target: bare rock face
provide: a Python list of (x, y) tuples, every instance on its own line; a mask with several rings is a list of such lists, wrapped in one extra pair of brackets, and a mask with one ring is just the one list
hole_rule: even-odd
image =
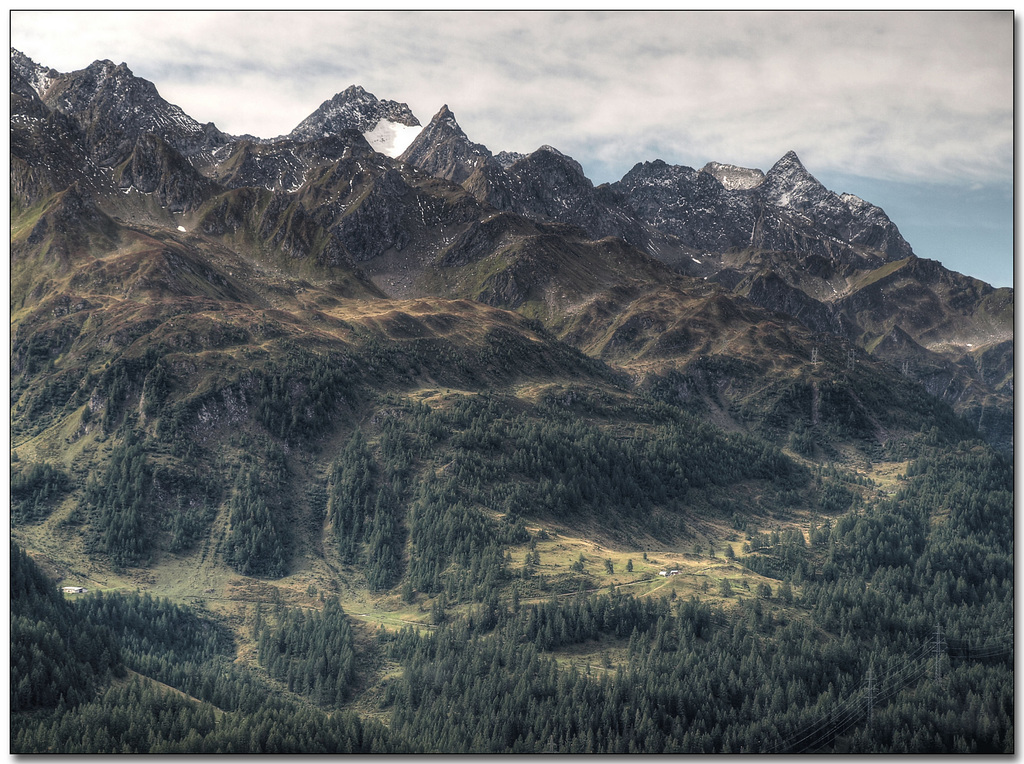
[(637, 245), (643, 238), (640, 226), (614, 204), (608, 204), (607, 195), (595, 189), (578, 162), (547, 144), (527, 155), (514, 152), (504, 152), (494, 155), (483, 145), (472, 142), (459, 125), (452, 111), (445, 104), (399, 159), (433, 176), (461, 184), (479, 201), (503, 211), (513, 212), (539, 221), (564, 223), (582, 228), (591, 237), (617, 236)]
[(433, 176), (461, 184), (491, 157), (491, 153), (485, 146), (471, 142), (457, 122), (453, 114), (445, 104), (399, 158), (404, 161)]
[(205, 133), (202, 125), (160, 97), (153, 83), (135, 76), (125, 63), (116, 65), (108, 60), (95, 62), (85, 69), (60, 76), (46, 89), (43, 100), (52, 108), (74, 118), (83, 127), (91, 154), (100, 166), (109, 166), (123, 160), (133, 149), (136, 141), (143, 134), (152, 133), (174, 146), (197, 145)]
[[(788, 217), (794, 228), (810, 227), (826, 247), (828, 238), (849, 245), (851, 250), (857, 247), (873, 249), (883, 262), (902, 259), (914, 253), (882, 210), (851, 195), (840, 196), (828, 190), (807, 171), (794, 152), (789, 152), (776, 163), (767, 174), (762, 190), (766, 203)], [(841, 250), (825, 249), (831, 254)], [(822, 246), (817, 246), (816, 251), (823, 252)]]
[(325, 102), (286, 136), (272, 141), (288, 140), (296, 142), (308, 142), (352, 131), (361, 132), (376, 148), (389, 156), (396, 156), (414, 135), (419, 132), (420, 123), (406, 104), (390, 100), (380, 100), (357, 85), (352, 85)]
[(462, 184), (478, 201), (540, 221), (564, 223), (582, 228), (590, 237), (618, 236), (658, 257), (667, 241), (669, 250), (680, 247), (699, 252), (721, 253), (732, 249), (749, 248), (790, 253), (800, 260), (807, 258), (829, 262), (836, 271), (875, 266), (913, 254), (911, 249), (882, 210), (851, 195), (837, 195), (823, 186), (804, 167), (794, 152), (787, 153), (768, 172), (713, 162), (698, 170), (657, 161), (639, 163), (618, 182), (595, 189), (578, 162), (547, 145), (528, 155), (505, 152), (496, 155), (468, 138), (447, 106), (443, 107), (400, 158), (432, 176)]
[(721, 183), (723, 187), (729, 190), (750, 190), (759, 186), (765, 181), (765, 175), (761, 170), (744, 168), (733, 165), (714, 162), (709, 162), (700, 170), (711, 175)]
[(659, 231), (677, 238), (683, 245), (697, 250), (719, 252), (730, 248), (749, 246), (759, 219), (759, 200), (755, 193), (747, 190), (729, 191), (712, 173), (698, 171), (688, 167), (670, 165), (660, 160), (636, 164), (622, 179), (610, 185), (621, 197), (624, 205), (635, 217)]
[[(492, 151), (469, 138), (446, 105), (423, 128), (406, 104), (382, 100), (355, 84), (324, 103), (286, 136), (270, 139), (227, 135), (211, 124), (202, 124), (162, 98), (153, 84), (134, 75), (126, 65), (104, 60), (65, 75), (11, 50), (11, 208), (17, 215), (42, 202), (46, 210), (11, 243), (15, 258), (47, 256), (63, 268), (93, 249), (114, 246), (123, 214), (136, 215), (154, 230), (167, 225), (168, 213), (193, 213), (197, 235), (250, 241), (294, 259), (343, 270), (352, 293), (379, 295), (395, 282), (412, 291), (442, 283), (455, 294), (509, 308), (542, 305), (553, 314), (621, 281), (624, 273), (650, 290), (684, 274), (743, 303), (785, 316), (789, 326), (840, 337), (888, 362), (909, 352), (921, 362), (908, 370), (961, 410), (982, 400), (977, 418), (985, 432), (1009, 432), (998, 411), (1012, 400), (1012, 290), (997, 290), (918, 258), (884, 211), (857, 196), (829, 191), (791, 151), (766, 171), (710, 161), (699, 170), (658, 160), (639, 162), (618, 181), (595, 187), (578, 161), (549, 145), (527, 154)], [(673, 353), (690, 341), (642, 322), (625, 323), (615, 340), (652, 335)], [(173, 239), (183, 228), (164, 230)]]
[(176, 151), (162, 139), (153, 134), (143, 134), (137, 139), (135, 147), (128, 159), (115, 172), (119, 188), (126, 193), (133, 191), (154, 195), (162, 206), (173, 212), (182, 212), (197, 208), (213, 192), (214, 184), (200, 174)]
[(865, 201), (854, 195), (845, 193), (839, 196), (851, 212), (851, 224), (849, 230), (850, 242), (887, 253), (889, 260), (903, 259), (913, 254), (911, 247), (903, 238), (896, 226), (886, 215), (882, 209)]
[(344, 217), (339, 224), (337, 230), (339, 237), (356, 262), (369, 260), (382, 254), (389, 249), (402, 250), (410, 241), (410, 232), (403, 219), (404, 208), (403, 197), (410, 191), (397, 171), (389, 170), (381, 175), (373, 184), (368, 194), (353, 213)]
[(29, 89), (40, 97), (47, 91), (49, 87), (61, 74), (55, 70), (37, 64), (24, 54), (11, 47), (11, 63), (12, 93), (15, 88), (14, 83), (15, 79), (27, 85)]
[(840, 196), (828, 190), (806, 170), (794, 152), (787, 153), (766, 173), (712, 162), (699, 171), (658, 161), (638, 164), (613, 186), (636, 217), (658, 230), (673, 235), (688, 247), (715, 252), (744, 247), (791, 253), (799, 258), (816, 256), (840, 263), (864, 266), (905, 258), (913, 253), (896, 228), (880, 209), (849, 195)]
[(826, 332), (849, 338), (856, 338), (860, 332), (859, 328), (839, 311), (823, 302), (814, 299), (798, 288), (789, 284), (778, 274), (773, 271), (767, 271), (754, 277), (746, 287), (744, 293), (749, 300), (760, 307), (787, 314), (816, 332)]
[(355, 129), (347, 129), (320, 139), (300, 142), (288, 139), (267, 143), (246, 140), (233, 143), (216, 164), (213, 173), (217, 181), (230, 188), (255, 187), (286, 193), (298, 191), (317, 168), (354, 157), (370, 158), (373, 152), (363, 135)]
[(53, 111), (45, 105), (25, 76), (34, 76), (27, 66), (16, 66), (12, 55), (10, 108), (11, 114), (10, 149), (12, 197), (30, 205), (79, 181), (86, 181), (97, 174), (84, 148), (84, 137), (75, 122), (61, 113)]
[(578, 223), (595, 215), (592, 184), (586, 177), (579, 163), (550, 146), (544, 146), (515, 162), (506, 170), (513, 183), (513, 209), (520, 214), (537, 219), (571, 223)]

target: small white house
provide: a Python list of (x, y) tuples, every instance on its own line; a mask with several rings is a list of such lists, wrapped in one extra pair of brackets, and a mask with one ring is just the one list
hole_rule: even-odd
[(79, 594), (84, 593), (88, 590), (84, 587), (78, 586), (63, 586), (62, 591), (66, 594)]

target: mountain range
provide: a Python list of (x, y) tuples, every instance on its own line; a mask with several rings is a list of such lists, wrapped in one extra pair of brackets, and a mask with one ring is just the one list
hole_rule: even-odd
[[(867, 581), (876, 553), (923, 592), (954, 557), (914, 541), (919, 571), (892, 539), (965, 524), (970, 553), (1002, 537), (982, 534), (1002, 516), (986, 498), (977, 524), (913, 491), (963, 474), (964, 458), (1004, 465), (1013, 450), (1013, 294), (919, 257), (882, 209), (854, 195), (829, 191), (790, 150), (766, 171), (711, 161), (700, 169), (641, 160), (617, 182), (594, 185), (577, 161), (547, 144), (528, 154), (492, 150), (469, 139), (446, 104), (423, 126), (409, 108), (352, 85), (325, 102), (284, 137), (233, 136), (190, 117), (123, 64), (100, 60), (79, 71), (58, 73), (11, 49), (11, 352), (12, 536), (53, 579), (112, 590), (137, 588), (208, 608), (243, 646), (237, 661), (255, 661), (264, 601), (314, 608), (329, 592), (368, 626), (438, 626), (456, 611), (480, 626), (501, 603), (579, 593), (605, 585), (684, 587), (666, 569), (693, 571), (692, 595), (730, 604), (740, 580), (810, 598), (854, 570)], [(400, 693), (382, 661), (353, 693), (376, 716)], [(839, 642), (851, 633), (823, 608), (797, 610), (790, 596), (773, 617), (814, 624)], [(1006, 603), (1001, 575), (978, 574), (973, 603)], [(882, 535), (852, 562), (868, 526)], [(1003, 499), (994, 476), (983, 490)], [(954, 576), (940, 585), (962, 595)]]
[[(196, 218), (195, 227), (208, 231), (244, 187), (265, 194), (294, 194), (285, 205), (277, 195), (261, 213), (261, 223), (296, 258), (323, 257), (336, 265), (361, 266), (362, 277), (388, 297), (438, 296), (479, 298), (496, 307), (522, 309), (528, 291), (553, 293), (548, 284), (524, 282), (544, 277), (513, 266), (488, 275), (492, 284), (438, 291), (432, 255), (444, 249), (440, 262), (489, 259), (510, 246), (532, 248), (542, 235), (536, 225), (560, 224), (558, 245), (615, 238), (634, 248), (632, 256), (659, 261), (676, 274), (719, 285), (723, 295), (737, 296), (821, 334), (836, 336), (902, 371), (976, 423), (993, 443), (1009, 448), (1012, 387), (1012, 289), (997, 289), (919, 258), (882, 210), (850, 194), (836, 194), (822, 186), (790, 151), (766, 172), (712, 162), (698, 170), (657, 161), (639, 163), (619, 181), (594, 187), (577, 161), (546, 145), (528, 155), (492, 152), (467, 137), (446, 105), (423, 128), (405, 104), (379, 100), (356, 85), (331, 98), (286, 136), (272, 140), (230, 136), (194, 120), (160, 98), (152, 84), (133, 76), (126, 66), (103, 61), (68, 75), (48, 70), (13, 51), (12, 86), (23, 103), (15, 112), (13, 182), (25, 204), (77, 181), (80, 189), (150, 194), (164, 210)], [(564, 309), (546, 297), (532, 310), (557, 324)], [(50, 148), (53, 132), (41, 126), (67, 120), (68, 139)], [(575, 284), (576, 301), (598, 295)], [(455, 185), (428, 186), (423, 174)], [(339, 195), (338, 182), (350, 184), (349, 194)], [(462, 252), (471, 239), (474, 255)]]

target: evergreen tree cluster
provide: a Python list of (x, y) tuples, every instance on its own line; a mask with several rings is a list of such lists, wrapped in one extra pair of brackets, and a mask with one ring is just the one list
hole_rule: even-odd
[(201, 694), (199, 682), (188, 675), (198, 677), (202, 674), (201, 666), (218, 658), (233, 655), (234, 639), (226, 628), (208, 619), (201, 618), (190, 608), (148, 594), (128, 593), (107, 594), (97, 591), (74, 602), (75, 610), (90, 622), (104, 624), (120, 648), (127, 666), (140, 673), (197, 695)]
[[(329, 600), (320, 611), (277, 608), (270, 619), (258, 615), (254, 629), (265, 680), (236, 662), (229, 632), (182, 606), (138, 595), (92, 595), (65, 603), (21, 554), (12, 573), (16, 661), (12, 666), (13, 738), (17, 751), (324, 751), (704, 753), (899, 752), (1007, 753), (1014, 750), (1012, 465), (1007, 460), (975, 442), (928, 452), (909, 465), (899, 493), (873, 503), (857, 503), (831, 522), (812, 523), (810, 544), (795, 528), (752, 534), (739, 561), (777, 579), (717, 607), (692, 599), (585, 593), (526, 604), (487, 580), (501, 581), (500, 560), (484, 571), (487, 555), (516, 539), (515, 525), (488, 519), (464, 502), (473, 493), (451, 478), (420, 479), (412, 494), (410, 565), (405, 578), (437, 576), (433, 631), (379, 632), (379, 648), (392, 666), (375, 701), (387, 716), (387, 729), (343, 710), (329, 715), (314, 707), (345, 709), (360, 660), (347, 620), (337, 602)], [(347, 464), (364, 466), (351, 474), (385, 475), (356, 435)], [(168, 696), (145, 678), (106, 685), (121, 665), (192, 696)], [(460, 615), (445, 610), (449, 591), (475, 602)], [(600, 666), (567, 659), (566, 649), (606, 655)], [(69, 629), (91, 635), (92, 644), (68, 651)], [(455, 586), (476, 563), (477, 586)], [(27, 693), (35, 679), (50, 689), (38, 698)], [(462, 512), (420, 526), (420, 517)], [(79, 691), (53, 696), (62, 682)]]
[(355, 677), (355, 654), (352, 630), (337, 599), (329, 599), (321, 611), (307, 611), (295, 608), (280, 612), (273, 625), (263, 620), (256, 626), (259, 664), (267, 669), (271, 677), (284, 683), (289, 691), (308, 696), (321, 706), (329, 708), (343, 706)]
[(12, 713), (38, 709), (66, 708), (89, 699), (98, 688), (112, 676), (119, 676), (123, 672), (122, 655), (107, 627), (85, 617), (63, 597), (22, 549), (12, 541), (10, 571), (11, 642), (10, 693)]
[(94, 518), (92, 526), (99, 548), (106, 552), (115, 568), (123, 568), (145, 562), (152, 547), (157, 523), (151, 515), (152, 470), (141, 442), (132, 436), (114, 448), (106, 470), (100, 479), (91, 474), (85, 486), (84, 502), (90, 509)]
[[(799, 489), (809, 476), (775, 448), (749, 437), (720, 435), (691, 417), (654, 402), (640, 414), (669, 416), (669, 423), (638, 428), (631, 438), (616, 438), (607, 429), (570, 415), (539, 418), (520, 411), (496, 395), (460, 396), (440, 410), (417, 404), (396, 406), (382, 424), (378, 465), (364, 436), (357, 430), (329, 473), (328, 520), (343, 561), (355, 562), (362, 542), (371, 588), (387, 588), (395, 583), (401, 570), (400, 544), (404, 541), (401, 505), (408, 505), (409, 558), (405, 587), (432, 594), (444, 591), (451, 601), (484, 601), (507, 577), (504, 550), (529, 540), (520, 517), (554, 518), (606, 516), (615, 524), (625, 515), (642, 526), (656, 527), (650, 511), (658, 506), (679, 510), (691, 489), (715, 488), (750, 479), (770, 481), (782, 490)], [(505, 517), (498, 523), (481, 509), (499, 509)], [(589, 408), (621, 415), (614, 407), (588, 404)], [(554, 403), (540, 404), (547, 411)]]
[(361, 430), (357, 429), (344, 449), (331, 465), (328, 477), (327, 521), (337, 547), (340, 560), (347, 563), (355, 562), (367, 520), (372, 514), (373, 489), (375, 484), (375, 466), (372, 455)]
[[(554, 406), (561, 416), (528, 415), (497, 395), (454, 397), (442, 410), (404, 402), (384, 411), (377, 458), (360, 429), (356, 430), (328, 473), (327, 522), (343, 563), (363, 560), (371, 588), (379, 590), (393, 587), (402, 573), (406, 523), (410, 542), (404, 584), (407, 600), (412, 591), (446, 594), (450, 601), (483, 601), (508, 577), (504, 550), (530, 540), (520, 517), (608, 516), (610, 522), (621, 522), (623, 514), (642, 526), (660, 523), (649, 515), (657, 507), (680, 510), (690, 490), (720, 487), (750, 479), (770, 481), (781, 490), (799, 490), (809, 475), (774, 448), (752, 438), (721, 435), (689, 416), (652, 402), (640, 413), (652, 419), (667, 415), (669, 422), (637, 428), (630, 438), (615, 437), (609, 429), (562, 412), (558, 400), (540, 403), (545, 412)], [(616, 416), (637, 414), (570, 393), (571, 403)], [(505, 517), (497, 522), (484, 509), (499, 509)]]
[(207, 754), (390, 753), (396, 750), (386, 729), (378, 723), (364, 720), (352, 712), (330, 714), (301, 705), (268, 701), (250, 713), (225, 713), (212, 704), (189, 699), (158, 686), (142, 677), (135, 676), (127, 683), (109, 686), (98, 698), (68, 710), (61, 709), (49, 716), (17, 717), (12, 729), (11, 750), (20, 753), (118, 753), (133, 754), (166, 753), (174, 754), (197, 753)]
[[(21, 549), (12, 543), (12, 652), (19, 658), (11, 663), (11, 750), (15, 753), (360, 753), (401, 751), (385, 727), (348, 711), (329, 714), (283, 695), (278, 689), (235, 661), (235, 648), (229, 630), (190, 608), (142, 594), (92, 594), (67, 602)], [(341, 679), (346, 686), (352, 681), (354, 660), (351, 634), (340, 608), (328, 602), (323, 615), (301, 616), (291, 611), (282, 617), (285, 628), (266, 632), (297, 648), (290, 661), (318, 673), (313, 687)]]
[(639, 519), (654, 505), (679, 506), (691, 488), (728, 485), (748, 479), (770, 480), (785, 486), (805, 483), (807, 475), (778, 450), (754, 438), (723, 434), (680, 411), (673, 411), (667, 423), (637, 430), (633, 438), (617, 438), (604, 429), (574, 416), (564, 419), (532, 418), (492, 401), (465, 401), (460, 410), (437, 412), (454, 431), (450, 441), (456, 455), (454, 468), (461, 483), (472, 486), (494, 486), (495, 498), (522, 515), (550, 514), (562, 518), (597, 511), (624, 511)]
[(49, 515), (55, 506), (72, 487), (72, 482), (67, 473), (47, 462), (40, 463), (15, 463), (11, 468), (10, 496), (11, 520), (16, 523), (40, 521)]
[(384, 445), (385, 471), (379, 470), (361, 430), (357, 429), (344, 449), (332, 464), (328, 474), (327, 503), (327, 519), (341, 562), (352, 563), (362, 559), (368, 583), (372, 591), (381, 591), (391, 588), (398, 579), (403, 566), (402, 551), (406, 533), (400, 498), (403, 492), (404, 461)]
[[(384, 702), (391, 714), (391, 731), (426, 752), (765, 753), (821, 751), (902, 752), (1005, 752), (1012, 749), (1012, 649), (1009, 642), (988, 642), (985, 660), (960, 657), (945, 665), (945, 678), (935, 681), (933, 652), (928, 640), (873, 641), (810, 631), (801, 623), (781, 620), (754, 598), (730, 613), (692, 600), (669, 606), (666, 600), (640, 604), (619, 595), (589, 604), (548, 603), (540, 607), (451, 621), (426, 636), (407, 630), (395, 635), (381, 634), (390, 658), (403, 664), (403, 675), (386, 683)], [(625, 658), (615, 666), (563, 667), (548, 650), (578, 641), (624, 634), (630, 634)], [(865, 683), (870, 670), (873, 681), (871, 694)], [(961, 706), (971, 709), (965, 717), (956, 716)]]
[[(257, 669), (240, 662), (230, 630), (194, 609), (142, 595), (102, 594), (65, 602), (23, 554), (12, 552), (12, 737), (17, 751), (146, 751), (703, 752), (1008, 752), (1013, 751), (1013, 471), (1011, 462), (978, 442), (945, 443), (940, 432), (925, 433), (898, 446), (915, 455), (889, 497), (862, 478), (824, 466), (811, 473), (759, 439), (722, 434), (663, 404), (641, 402), (627, 413), (570, 392), (531, 404), (494, 395), (452, 396), (439, 408), (393, 400), (340, 451), (309, 498), (313, 525), (344, 565), (362, 570), (372, 591), (400, 588), (406, 603), (431, 595), (433, 631), (380, 633), (379, 649), (390, 665), (379, 694), (358, 698), (359, 706), (387, 716), (387, 728), (350, 713), (360, 656), (348, 620), (333, 598), (319, 610), (278, 608), (254, 627)], [(540, 553), (531, 545), (516, 581), (509, 573), (510, 548), (531, 542), (523, 519), (608, 522), (628, 517), (631, 527), (656, 532), (658, 514), (685, 515), (694, 501), (722, 510), (747, 537), (736, 563), (769, 578), (747, 588), (745, 578), (718, 581), (722, 608), (691, 600), (583, 593), (523, 604), (519, 597), (551, 589), (534, 583)], [(186, 548), (208, 527), (219, 488), (157, 463), (156, 446), (129, 439), (113, 449), (107, 470), (85, 486), (97, 544), (117, 566), (140, 564), (152, 551), (155, 530), (170, 531), (172, 548)], [(295, 530), (285, 449), (275, 443), (306, 431), (277, 413), (270, 420), (280, 433), (244, 455), (227, 498), (228, 523), (219, 545), (226, 561), (244, 575), (283, 576)], [(746, 531), (749, 518), (714, 492), (754, 480), (762, 501), (812, 510), (808, 539), (797, 527)], [(65, 478), (55, 467), (17, 466), (11, 497), (35, 504), (60, 497)], [(156, 517), (157, 495), (186, 496), (182, 482), (193, 482), (191, 511)], [(583, 667), (571, 655), (604, 653), (601, 665)], [(562, 582), (571, 592), (582, 579), (569, 573)]]
[(402, 567), (402, 549), (405, 538), (405, 529), (401, 518), (397, 492), (389, 485), (383, 485), (378, 489), (373, 506), (371, 519), (367, 532), (367, 546), (365, 570), (368, 584), (371, 591), (383, 591), (392, 587), (398, 581)]
[[(387, 684), (385, 697), (395, 732), (425, 751), (758, 752), (1008, 752), (1013, 750), (1013, 662), (1012, 469), (1007, 459), (973, 441), (952, 449), (933, 450), (908, 466), (906, 484), (894, 497), (866, 505), (846, 489), (846, 511), (832, 522), (812, 522), (810, 545), (796, 529), (752, 535), (742, 563), (780, 581), (758, 585), (757, 595), (729, 611), (712, 609), (695, 601), (675, 605), (651, 599), (639, 611), (626, 597), (584, 597), (509, 608), (486, 596), (464, 619), (445, 619), (427, 636), (409, 630), (385, 639), (391, 658), (403, 664), (403, 675)], [(615, 668), (579, 672), (559, 667), (549, 652), (589, 640), (620, 639), (629, 634), (628, 657)], [(794, 621), (772, 603), (791, 604), (804, 614)]]
[(297, 350), (288, 355), (285, 360), (266, 372), (260, 374), (255, 406), (256, 418), (272, 436), (288, 441), (313, 438), (325, 431), (338, 402), (351, 382), (345, 370), (348, 365), (342, 358), (315, 355)]
[(265, 450), (264, 458), (258, 461), (253, 455), (240, 467), (235, 481), (233, 493), (228, 503), (230, 528), (225, 539), (223, 551), (226, 561), (242, 575), (281, 577), (287, 572), (287, 507), (282, 505), (280, 490), (287, 480), (287, 467), (282, 449), (271, 443)]
[(457, 481), (451, 478), (427, 479), (420, 481), (412, 507), (410, 560), (407, 575), (410, 586), (420, 591), (431, 593), (445, 592), (454, 599), (472, 598), (479, 601), (487, 597), (505, 580), (507, 573), (503, 551), (510, 545), (523, 543), (530, 537), (516, 517), (506, 517), (505, 522), (497, 522), (487, 517), (470, 502), (479, 496), (462, 492)]
[(860, 513), (851, 513), (838, 518), (831, 532), (820, 576), (804, 587), (804, 598), (830, 629), (908, 631), (922, 638), (941, 620), (951, 637), (977, 640), (1001, 623), (1009, 630), (1013, 617), (1013, 471), (1008, 459), (977, 443), (965, 442), (957, 449), (922, 457), (909, 465), (907, 482), (895, 496)]

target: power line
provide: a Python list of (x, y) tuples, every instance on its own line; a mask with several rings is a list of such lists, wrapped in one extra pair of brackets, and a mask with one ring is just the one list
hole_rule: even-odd
[(1014, 634), (1010, 632), (990, 637), (980, 642), (945, 638), (938, 623), (934, 635), (919, 645), (900, 662), (881, 675), (876, 672), (873, 660), (860, 690), (832, 707), (825, 716), (801, 726), (783, 743), (772, 749), (774, 753), (788, 752), (797, 753), (813, 752), (830, 744), (834, 746), (835, 739), (852, 728), (863, 719), (871, 729), (875, 709), (895, 696), (905, 688), (921, 680), (930, 673), (937, 682), (942, 682), (942, 660), (956, 657), (971, 660), (998, 658), (1012, 655), (1014, 650)]
[(921, 679), (928, 671), (927, 662), (921, 662), (934, 648), (930, 640), (921, 644), (895, 667), (880, 677), (875, 674), (873, 663), (869, 667), (867, 676), (861, 689), (831, 709), (827, 715), (796, 731), (787, 742), (776, 747), (773, 752), (790, 752), (797, 753), (812, 752), (824, 746), (827, 741), (844, 733), (866, 717), (870, 728), (874, 707), (889, 699), (905, 687)]
[(947, 647), (947, 654), (952, 658), (975, 659), (973, 660), (994, 658), (1012, 655), (1014, 651), (1014, 635), (1011, 631), (990, 637), (980, 642), (973, 642), (963, 639), (944, 637)]
[(868, 729), (870, 730), (873, 726), (874, 694), (874, 673), (873, 664), (871, 664), (868, 669), (867, 678), (867, 695), (868, 717)]
[(941, 633), (941, 626), (937, 622), (935, 637), (933, 654), (934, 664), (934, 679), (937, 683), (941, 683), (941, 665), (942, 649), (943, 643)]

